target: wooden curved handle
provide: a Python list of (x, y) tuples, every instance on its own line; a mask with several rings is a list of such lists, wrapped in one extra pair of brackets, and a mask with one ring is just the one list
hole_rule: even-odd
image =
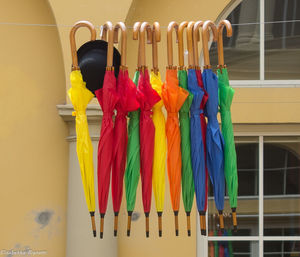
[(152, 43), (152, 29), (148, 22), (143, 22), (140, 28), (140, 42), (141, 46), (140, 50), (141, 58), (141, 66), (144, 67), (146, 66), (146, 58), (145, 41), (145, 33), (147, 30), (147, 41), (148, 43)]
[[(138, 40), (138, 35), (140, 30), (141, 24), (141, 22), (135, 22), (133, 29), (133, 38), (134, 40)], [(140, 47), (140, 43), (139, 41), (138, 50), (138, 54), (137, 67), (139, 68), (141, 65)]]
[(198, 42), (200, 39), (200, 37), (199, 28), (203, 26), (203, 21), (198, 21), (194, 24), (193, 33), (193, 37), (194, 53), (194, 63), (196, 67), (199, 67), (200, 65), (199, 61), (198, 48)]
[(78, 61), (76, 44), (75, 39), (75, 34), (77, 30), (81, 27), (86, 27), (90, 30), (91, 34), (91, 41), (97, 40), (96, 39), (96, 30), (93, 24), (88, 21), (79, 21), (75, 23), (70, 32), (70, 41), (72, 60), (72, 70), (79, 70)]
[(184, 67), (184, 48), (183, 35), (184, 29), (188, 26), (188, 22), (186, 21), (184, 21), (180, 23), (178, 30), (178, 51), (179, 67), (182, 68)]
[(223, 31), (224, 27), (226, 27), (227, 35), (227, 37), (231, 37), (232, 35), (232, 28), (231, 23), (227, 20), (223, 20), (219, 23), (217, 31), (218, 37), (218, 64), (220, 68), (224, 67), (224, 58), (223, 41)]
[(106, 40), (106, 35), (108, 32), (108, 41), (107, 58), (107, 68), (109, 68), (109, 69), (113, 67), (113, 53), (114, 35), (114, 28), (111, 22), (109, 21), (107, 21), (102, 27), (100, 36), (102, 40)]
[(177, 43), (178, 41), (178, 23), (174, 21), (173, 21), (169, 23), (167, 31), (167, 49), (168, 65), (170, 68), (173, 67), (173, 51), (172, 38), (172, 33), (174, 28), (176, 33), (177, 39)]
[(119, 22), (115, 25), (114, 30), (114, 43), (118, 43), (118, 33), (119, 29), (120, 29), (122, 33), (121, 36), (121, 66), (124, 67), (126, 66), (126, 62), (127, 48), (127, 30), (125, 25), (123, 22)]
[(205, 66), (203, 67), (206, 69), (211, 68), (209, 54), (208, 44), (210, 36), (209, 29), (210, 27), (213, 33), (213, 41), (217, 41), (217, 30), (215, 25), (212, 21), (208, 20), (209, 21), (205, 21), (203, 25), (202, 36), (203, 47), (204, 63)]
[(190, 68), (194, 67), (194, 59), (193, 42), (193, 28), (195, 23), (194, 21), (190, 21), (188, 24), (187, 31), (187, 39), (188, 57), (188, 64)]
[(153, 24), (152, 37), (152, 58), (153, 72), (156, 74), (158, 74), (159, 69), (158, 66), (158, 55), (157, 42), (160, 42), (161, 40), (161, 34), (160, 25), (158, 22), (154, 22)]

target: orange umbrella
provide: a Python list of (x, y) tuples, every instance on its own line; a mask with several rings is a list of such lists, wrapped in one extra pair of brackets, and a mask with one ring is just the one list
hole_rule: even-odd
[(173, 66), (173, 58), (172, 54), (173, 50), (172, 43), (172, 32), (175, 28), (178, 38), (178, 24), (175, 22), (171, 22), (168, 27), (167, 39), (168, 65), (166, 73), (166, 80), (163, 86), (162, 91), (162, 96), (167, 113), (166, 130), (168, 149), (167, 163), (168, 167), (168, 175), (169, 181), (172, 206), (174, 212), (175, 218), (175, 228), (176, 236), (178, 236), (178, 213), (180, 204), (181, 184), (181, 143), (178, 113), (181, 107), (185, 101), (189, 94), (186, 90), (180, 87), (177, 76), (177, 70), (176, 66)]

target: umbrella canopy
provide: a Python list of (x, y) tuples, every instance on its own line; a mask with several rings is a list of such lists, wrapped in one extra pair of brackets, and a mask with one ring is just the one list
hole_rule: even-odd
[[(140, 110), (136, 110), (138, 111), (133, 111), (128, 114), (129, 119), (128, 128), (128, 135), (127, 158), (127, 164), (125, 172), (125, 181), (126, 199), (128, 216), (127, 229), (127, 236), (130, 236), (131, 226), (131, 219), (133, 211), (135, 206), (136, 200), (136, 192), (140, 175), (140, 147), (139, 128), (139, 124)], [(134, 75), (133, 81), (135, 85), (136, 97), (137, 95), (137, 88), (140, 72), (139, 73), (140, 63), (140, 50), (138, 53), (138, 67)], [(135, 35), (139, 30), (142, 22), (135, 22), (133, 30)]]
[[(170, 186), (170, 190), (172, 206), (174, 213), (175, 217), (178, 217), (178, 213), (180, 204), (181, 182), (181, 151), (180, 146), (181, 142), (180, 137), (180, 130), (179, 125), (178, 112), (181, 107), (188, 96), (188, 92), (182, 88), (181, 89), (178, 85), (177, 73), (176, 69), (167, 69), (166, 74), (166, 80), (163, 86), (162, 96), (164, 101), (165, 106), (167, 110), (168, 115), (166, 125), (166, 131), (168, 147), (168, 154), (167, 158), (168, 170), (168, 174)], [(177, 225), (176, 234), (178, 236), (178, 227)]]
[(237, 161), (233, 130), (232, 122), (231, 117), (231, 106), (234, 94), (234, 89), (230, 86), (229, 81), (226, 65), (224, 65), (223, 44), (222, 33), (224, 26), (226, 26), (227, 32), (227, 36), (230, 37), (232, 36), (232, 28), (230, 22), (226, 20), (222, 20), (218, 26), (218, 55), (219, 63), (217, 72), (218, 76), (219, 89), (220, 109), (222, 128), (222, 133), (224, 137), (225, 146), (224, 151), (224, 169), (227, 188), (229, 199), (230, 206), (232, 210), (233, 223), (235, 232), (237, 229), (236, 209), (237, 205), (238, 183), (237, 165)]
[[(129, 111), (133, 111), (139, 109), (139, 104), (136, 99), (136, 87), (133, 82), (129, 79), (128, 72), (126, 65), (126, 28), (124, 22), (119, 22), (115, 27), (115, 31), (122, 30), (121, 55), (121, 65), (118, 77), (117, 84), (117, 93), (119, 97), (119, 101), (116, 105), (117, 114), (115, 118), (114, 133), (113, 161), (112, 166), (112, 193), (113, 209), (115, 214), (114, 233), (115, 237), (117, 234), (118, 218), (123, 192), (123, 181), (125, 169), (126, 161), (126, 154), (128, 137), (127, 134), (127, 119), (126, 117)], [(117, 36), (115, 43), (118, 39)]]
[(233, 129), (231, 117), (231, 113), (230, 109), (234, 94), (234, 90), (229, 84), (228, 74), (226, 68), (221, 68), (223, 69), (217, 71), (218, 75), (219, 89), (220, 106), (220, 110), (222, 126), (222, 133), (224, 137), (225, 144), (224, 149), (224, 168), (225, 176), (229, 198), (230, 206), (232, 209), (233, 215), (235, 215), (234, 223), (235, 231), (237, 226), (236, 219), (237, 196), (238, 190), (237, 160), (234, 139)]
[[(163, 101), (161, 100), (153, 106), (153, 114), (152, 118), (155, 128), (154, 154), (153, 163), (153, 176), (152, 180), (153, 182), (153, 188), (157, 212), (160, 220), (162, 215), (164, 205), (165, 191), (165, 182), (166, 150), (167, 152), (165, 125), (165, 118), (163, 112), (162, 113)], [(153, 89), (161, 96), (162, 87), (162, 83), (161, 78), (159, 72), (157, 75), (153, 72), (151, 72), (151, 77), (150, 81)], [(162, 236), (161, 220), (159, 222), (159, 236)]]
[(187, 224), (188, 236), (192, 235), (191, 234), (190, 221), (190, 213), (192, 208), (194, 197), (194, 183), (192, 167), (191, 154), (191, 145), (190, 122), (190, 117), (189, 112), (192, 102), (193, 98), (193, 94), (187, 90), (188, 86), (187, 76), (187, 72), (184, 66), (184, 57), (183, 34), (183, 30), (187, 27), (188, 23), (186, 20), (179, 25), (178, 34), (178, 46), (179, 64), (177, 76), (178, 76), (179, 86), (189, 92), (189, 94), (186, 100), (179, 111), (180, 130), (181, 138), (181, 146), (182, 168), (181, 172), (182, 178), (182, 196), (185, 210), (187, 217)]
[[(162, 100), (154, 105), (152, 119), (154, 124), (155, 130), (154, 150), (153, 165), (153, 170), (152, 181), (155, 200), (158, 217), (159, 231), (159, 236), (162, 237), (162, 214), (164, 206), (165, 190), (165, 181), (166, 151), (167, 145), (166, 145), (165, 122), (165, 118), (162, 109), (164, 105)], [(161, 76), (158, 67), (158, 61), (157, 42), (159, 42), (161, 38), (160, 27), (159, 23), (155, 22), (153, 25), (152, 44), (152, 56), (153, 68), (150, 77), (150, 82), (152, 87), (161, 97), (162, 87), (163, 84), (161, 80)]]
[[(201, 233), (206, 236), (206, 221), (205, 217), (207, 208), (208, 186), (208, 174), (206, 158), (206, 130), (207, 125), (204, 113), (205, 106), (208, 99), (208, 94), (204, 88), (201, 71), (199, 64), (198, 46), (197, 42), (201, 39), (200, 38), (199, 28), (203, 26), (203, 21), (198, 21), (194, 24), (193, 33), (193, 42), (194, 50), (193, 48), (194, 57), (195, 71), (197, 79), (198, 85), (203, 93), (203, 96), (200, 105), (200, 117), (201, 131), (203, 148), (204, 154), (204, 159), (205, 171), (202, 175), (201, 174), (202, 178), (199, 186), (198, 199), (196, 194), (197, 202), (198, 210), (200, 215), (200, 219)], [(196, 126), (199, 126), (198, 121)], [(201, 149), (202, 152), (202, 146)], [(198, 202), (199, 198), (199, 204)]]
[[(150, 212), (152, 192), (152, 180), (153, 158), (154, 149), (155, 129), (151, 116), (152, 112), (151, 109), (160, 99), (159, 95), (152, 89), (150, 84), (148, 70), (145, 68), (140, 74), (139, 82), (138, 87), (139, 95), (138, 95), (141, 108), (140, 121), (140, 153), (141, 169), (140, 169), (142, 184), (142, 193), (143, 203), (145, 215), (148, 218)], [(149, 236), (149, 231), (146, 231), (146, 235)]]
[(113, 49), (113, 25), (109, 22), (104, 23), (104, 29), (108, 30), (108, 43), (107, 66), (103, 84), (102, 88), (95, 91), (95, 93), (103, 112), (103, 116), (102, 120), (100, 137), (98, 147), (98, 197), (101, 220), (100, 233), (100, 238), (103, 238), (104, 221), (104, 217), (106, 212), (109, 189), (111, 170), (113, 155), (114, 132), (113, 123), (113, 118), (114, 110), (119, 98), (116, 89), (116, 79), (114, 74), (114, 70), (112, 65)]
[(93, 234), (96, 238), (96, 230), (94, 212), (95, 214), (95, 205), (94, 182), (93, 152), (93, 149), (89, 133), (86, 113), (86, 109), (88, 104), (95, 95), (86, 88), (86, 84), (83, 80), (78, 64), (75, 41), (75, 33), (79, 27), (87, 27), (91, 32), (91, 40), (95, 40), (96, 36), (96, 31), (93, 25), (86, 21), (76, 22), (70, 33), (70, 38), (72, 58), (72, 71), (70, 75), (71, 87), (68, 91), (68, 95), (73, 105), (75, 111), (72, 115), (76, 116), (75, 120), (76, 124), (77, 146), (77, 153), (85, 196), (88, 209), (91, 217)]
[[(146, 219), (146, 236), (149, 237), (149, 215), (151, 206), (152, 188), (152, 178), (153, 158), (154, 150), (155, 128), (151, 117), (152, 113), (152, 107), (161, 99), (157, 92), (151, 87), (149, 75), (148, 70), (146, 66), (145, 55), (145, 33), (146, 29), (151, 37), (152, 31), (150, 26), (147, 22), (143, 22), (140, 28), (140, 33), (141, 67), (139, 80), (138, 85), (138, 100), (140, 104), (140, 149), (140, 170), (142, 185), (142, 196), (144, 211)], [(134, 36), (138, 35), (135, 32)]]
[(222, 232), (224, 229), (224, 221), (223, 217), (224, 201), (225, 189), (224, 166), (224, 140), (222, 135), (220, 129), (217, 117), (218, 109), (218, 83), (217, 76), (213, 72), (210, 67), (208, 47), (209, 27), (211, 28), (214, 33), (214, 39), (217, 38), (215, 25), (210, 21), (206, 21), (203, 26), (202, 36), (203, 42), (203, 49), (205, 65), (204, 70), (202, 76), (205, 90), (206, 90), (209, 96), (208, 100), (206, 104), (205, 110), (208, 121), (207, 126), (206, 140), (207, 152), (207, 165), (214, 192), (214, 197), (216, 206), (219, 212), (220, 222), (220, 228)]
[[(128, 217), (127, 232), (127, 236), (130, 236), (131, 223), (131, 219), (132, 213), (134, 209), (136, 200), (136, 192), (140, 175), (140, 150), (139, 127), (139, 122), (140, 110), (129, 112), (128, 134), (127, 157), (127, 164), (125, 174), (125, 182), (126, 198)], [(138, 69), (135, 73), (133, 81), (136, 86), (138, 83), (139, 75)]]
[(178, 226), (178, 215), (180, 203), (181, 185), (181, 151), (180, 146), (181, 142), (180, 137), (180, 132), (178, 114), (179, 111), (189, 94), (187, 91), (179, 87), (179, 84), (177, 76), (177, 69), (173, 66), (172, 49), (172, 32), (174, 28), (178, 31), (178, 24), (175, 22), (171, 22), (168, 27), (168, 65), (166, 73), (166, 80), (163, 86), (162, 92), (162, 96), (167, 113), (168, 113), (166, 125), (166, 130), (168, 150), (167, 160), (168, 168), (168, 175), (170, 187), (171, 201), (175, 217), (175, 232), (177, 237), (179, 233)]
[(200, 107), (204, 93), (202, 89), (198, 84), (198, 82), (195, 69), (194, 70), (193, 41), (192, 39), (193, 35), (193, 28), (194, 22), (190, 22), (188, 26), (188, 30), (187, 34), (188, 38), (189, 66), (193, 68), (188, 69), (188, 88), (194, 96), (192, 104), (190, 109), (191, 117), (191, 145), (192, 165), (193, 169), (194, 181), (196, 196), (197, 206), (200, 216), (201, 234), (205, 235), (206, 231), (204, 227), (205, 220), (202, 218), (205, 217), (206, 201), (206, 184), (205, 159), (204, 144), (202, 134), (202, 130), (200, 116), (203, 112)]

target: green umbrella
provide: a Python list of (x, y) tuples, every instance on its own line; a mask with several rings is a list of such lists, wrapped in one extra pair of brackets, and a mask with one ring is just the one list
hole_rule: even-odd
[(222, 132), (224, 139), (225, 143), (224, 160), (224, 169), (227, 188), (229, 197), (230, 207), (232, 208), (233, 220), (234, 229), (237, 230), (236, 215), (237, 200), (238, 186), (237, 163), (236, 156), (236, 151), (235, 147), (233, 129), (230, 110), (234, 94), (234, 90), (229, 84), (228, 72), (226, 68), (222, 68), (217, 70), (218, 77), (219, 95), (219, 100), (221, 119), (222, 128)]
[[(184, 206), (186, 213), (188, 221), (188, 234), (190, 237), (190, 229), (189, 225), (190, 223), (189, 218), (193, 203), (194, 197), (194, 186), (192, 166), (191, 157), (190, 130), (190, 123), (189, 110), (192, 103), (193, 97), (192, 93), (189, 92), (189, 94), (186, 100), (182, 106), (179, 112), (179, 116), (181, 137), (181, 145), (182, 167), (182, 195)], [(183, 88), (188, 91), (187, 88), (187, 71), (184, 69), (179, 69), (178, 74), (179, 86)]]
[[(140, 151), (139, 128), (139, 115), (140, 111), (138, 109), (137, 111), (129, 112), (128, 117), (129, 115), (128, 135), (127, 158), (127, 165), (125, 173), (125, 184), (127, 207), (128, 215), (127, 236), (130, 236), (131, 218), (132, 213), (134, 209), (136, 200), (136, 192), (140, 175)], [(140, 72), (136, 71), (134, 77), (133, 81), (137, 86)]]

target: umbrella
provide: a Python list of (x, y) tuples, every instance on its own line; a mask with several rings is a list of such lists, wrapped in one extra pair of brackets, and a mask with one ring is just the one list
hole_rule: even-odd
[[(131, 217), (135, 206), (136, 198), (136, 192), (140, 175), (140, 149), (139, 126), (139, 122), (140, 110), (129, 112), (128, 135), (127, 158), (127, 164), (125, 172), (125, 184), (126, 198), (128, 217), (127, 232), (127, 236), (130, 236), (131, 224)], [(134, 75), (133, 82), (137, 87), (140, 71), (137, 69)], [(140, 28), (141, 22), (136, 22), (134, 26), (134, 31), (138, 31)], [(138, 68), (140, 67), (140, 57), (138, 54)], [(137, 91), (136, 87), (135, 91)]]
[(93, 152), (91, 140), (89, 135), (88, 124), (86, 114), (86, 109), (88, 104), (95, 95), (86, 88), (86, 84), (83, 80), (81, 72), (78, 63), (75, 41), (75, 34), (78, 28), (83, 27), (89, 28), (91, 35), (91, 40), (96, 40), (96, 31), (93, 25), (89, 22), (85, 21), (75, 23), (70, 33), (70, 38), (72, 58), (72, 71), (70, 77), (71, 87), (68, 91), (69, 97), (74, 107), (75, 112), (72, 114), (75, 116), (77, 141), (77, 153), (80, 169), (83, 186), (87, 205), (91, 218), (93, 234), (96, 238), (95, 213), (95, 205), (94, 182)]
[(191, 142), (192, 164), (194, 177), (194, 181), (196, 196), (197, 206), (200, 216), (201, 234), (206, 236), (205, 221), (205, 214), (207, 199), (206, 201), (207, 195), (206, 194), (207, 190), (205, 163), (204, 141), (203, 141), (201, 121), (201, 114), (203, 113), (203, 109), (200, 108), (201, 104), (204, 94), (204, 92), (198, 83), (196, 72), (194, 68), (193, 43), (193, 28), (194, 22), (190, 22), (188, 26), (188, 30), (187, 34), (188, 38), (189, 65), (188, 78), (188, 87), (194, 96), (190, 111), (191, 113)]
[(178, 226), (178, 215), (180, 203), (181, 185), (181, 165), (180, 132), (178, 114), (179, 111), (189, 94), (187, 91), (179, 87), (179, 83), (177, 77), (177, 70), (175, 66), (173, 66), (173, 58), (172, 53), (173, 49), (172, 44), (172, 32), (174, 28), (178, 32), (178, 24), (175, 22), (171, 22), (168, 27), (168, 32), (167, 36), (168, 44), (168, 65), (166, 73), (166, 80), (163, 86), (162, 92), (162, 96), (167, 113), (168, 113), (166, 125), (166, 130), (168, 150), (167, 160), (168, 168), (168, 174), (170, 187), (171, 201), (175, 217), (175, 232), (177, 237), (179, 233)]
[[(206, 233), (206, 219), (205, 219), (207, 207), (208, 187), (208, 174), (206, 158), (206, 130), (207, 125), (204, 113), (205, 106), (208, 99), (208, 94), (204, 88), (201, 71), (199, 64), (198, 45), (197, 43), (200, 39), (199, 28), (203, 26), (203, 21), (197, 21), (194, 25), (193, 32), (194, 54), (194, 58), (195, 70), (198, 84), (203, 92), (202, 100), (200, 106), (200, 122), (201, 126), (202, 138), (204, 154), (205, 174), (205, 178), (202, 182), (202, 186), (200, 188), (200, 195), (198, 195), (199, 201), (202, 197), (201, 203), (198, 210), (200, 215), (200, 220), (201, 232), (204, 236)], [(201, 175), (204, 177), (204, 174)]]
[[(160, 101), (160, 97), (157, 92), (153, 89), (150, 84), (150, 80), (148, 70), (146, 65), (145, 48), (145, 30), (147, 30), (149, 37), (151, 43), (152, 41), (152, 32), (151, 27), (148, 22), (143, 22), (140, 29), (140, 44), (141, 68), (139, 80), (138, 85), (138, 98), (140, 105), (141, 112), (140, 117), (140, 170), (142, 185), (142, 196), (144, 211), (146, 219), (146, 237), (149, 237), (149, 215), (151, 206), (152, 188), (152, 176), (153, 160), (154, 148), (155, 128), (151, 116), (152, 112), (151, 109), (156, 103)], [(137, 30), (134, 34), (134, 39), (137, 39)]]
[(223, 45), (222, 32), (225, 25), (227, 29), (227, 36), (230, 37), (232, 36), (232, 28), (230, 22), (226, 20), (222, 20), (218, 27), (218, 55), (219, 63), (217, 72), (218, 76), (219, 89), (220, 109), (222, 128), (222, 133), (224, 137), (225, 146), (224, 151), (224, 169), (230, 206), (232, 210), (233, 223), (235, 232), (237, 229), (236, 209), (237, 205), (238, 184), (237, 165), (237, 160), (234, 139), (233, 129), (231, 117), (231, 113), (230, 109), (234, 94), (234, 90), (229, 84), (229, 80), (226, 65), (224, 65)]
[[(153, 165), (153, 174), (152, 181), (155, 200), (158, 217), (159, 231), (159, 236), (162, 237), (162, 214), (164, 205), (165, 185), (165, 165), (167, 145), (166, 145), (165, 122), (165, 118), (163, 112), (162, 113), (163, 101), (161, 100), (153, 106), (153, 114), (152, 119), (154, 124), (155, 130), (154, 150)], [(161, 76), (158, 67), (158, 63), (157, 44), (160, 40), (160, 28), (159, 23), (155, 22), (153, 25), (152, 46), (152, 51), (153, 67), (150, 78), (150, 82), (153, 89), (161, 96), (162, 86)]]
[(224, 166), (224, 140), (222, 135), (220, 129), (217, 117), (218, 109), (218, 83), (217, 76), (213, 72), (210, 65), (208, 45), (209, 33), (209, 26), (212, 30), (214, 35), (214, 41), (217, 37), (217, 31), (215, 25), (210, 21), (206, 21), (203, 26), (202, 35), (204, 59), (204, 70), (202, 76), (205, 90), (206, 90), (209, 96), (208, 100), (205, 107), (205, 113), (207, 117), (208, 121), (207, 125), (206, 142), (207, 150), (206, 157), (208, 170), (213, 187), (215, 203), (219, 213), (220, 223), (220, 228), (222, 232), (224, 229), (224, 222), (223, 215), (224, 201), (225, 189)]
[(182, 196), (185, 210), (187, 218), (187, 225), (188, 236), (192, 235), (191, 234), (190, 221), (190, 213), (192, 208), (194, 197), (194, 184), (192, 167), (191, 156), (191, 145), (190, 141), (191, 137), (190, 132), (190, 118), (189, 113), (190, 107), (192, 103), (193, 97), (192, 93), (187, 90), (187, 72), (184, 66), (184, 57), (183, 34), (183, 30), (187, 27), (188, 23), (186, 20), (179, 25), (178, 32), (178, 51), (179, 61), (178, 74), (179, 86), (185, 89), (189, 94), (186, 100), (182, 106), (179, 112), (179, 116), (181, 137), (181, 146), (182, 168)]
[(123, 192), (123, 181), (125, 169), (126, 161), (126, 154), (128, 137), (127, 136), (127, 120), (126, 116), (129, 111), (133, 111), (139, 109), (139, 104), (136, 99), (136, 87), (133, 82), (129, 79), (127, 66), (126, 65), (126, 45), (127, 37), (125, 24), (123, 22), (119, 22), (115, 27), (116, 35), (116, 42), (118, 39), (118, 29), (122, 29), (121, 56), (121, 66), (119, 72), (117, 83), (117, 92), (119, 97), (119, 101), (116, 105), (117, 114), (115, 118), (114, 135), (113, 160), (112, 167), (112, 193), (113, 207), (115, 215), (114, 230), (114, 235), (117, 235), (118, 220), (118, 216), (120, 208)]
[(116, 89), (116, 79), (114, 74), (114, 70), (112, 65), (113, 57), (113, 32), (114, 34), (113, 26), (111, 22), (106, 22), (103, 27), (104, 33), (108, 31), (108, 42), (107, 61), (107, 65), (103, 85), (103, 87), (95, 91), (96, 96), (101, 106), (103, 112), (103, 116), (102, 120), (100, 137), (98, 147), (98, 197), (101, 220), (100, 229), (100, 238), (103, 238), (104, 221), (104, 217), (106, 212), (109, 189), (113, 152), (114, 133), (113, 122), (112, 116), (113, 116), (115, 107), (118, 100), (118, 95)]

